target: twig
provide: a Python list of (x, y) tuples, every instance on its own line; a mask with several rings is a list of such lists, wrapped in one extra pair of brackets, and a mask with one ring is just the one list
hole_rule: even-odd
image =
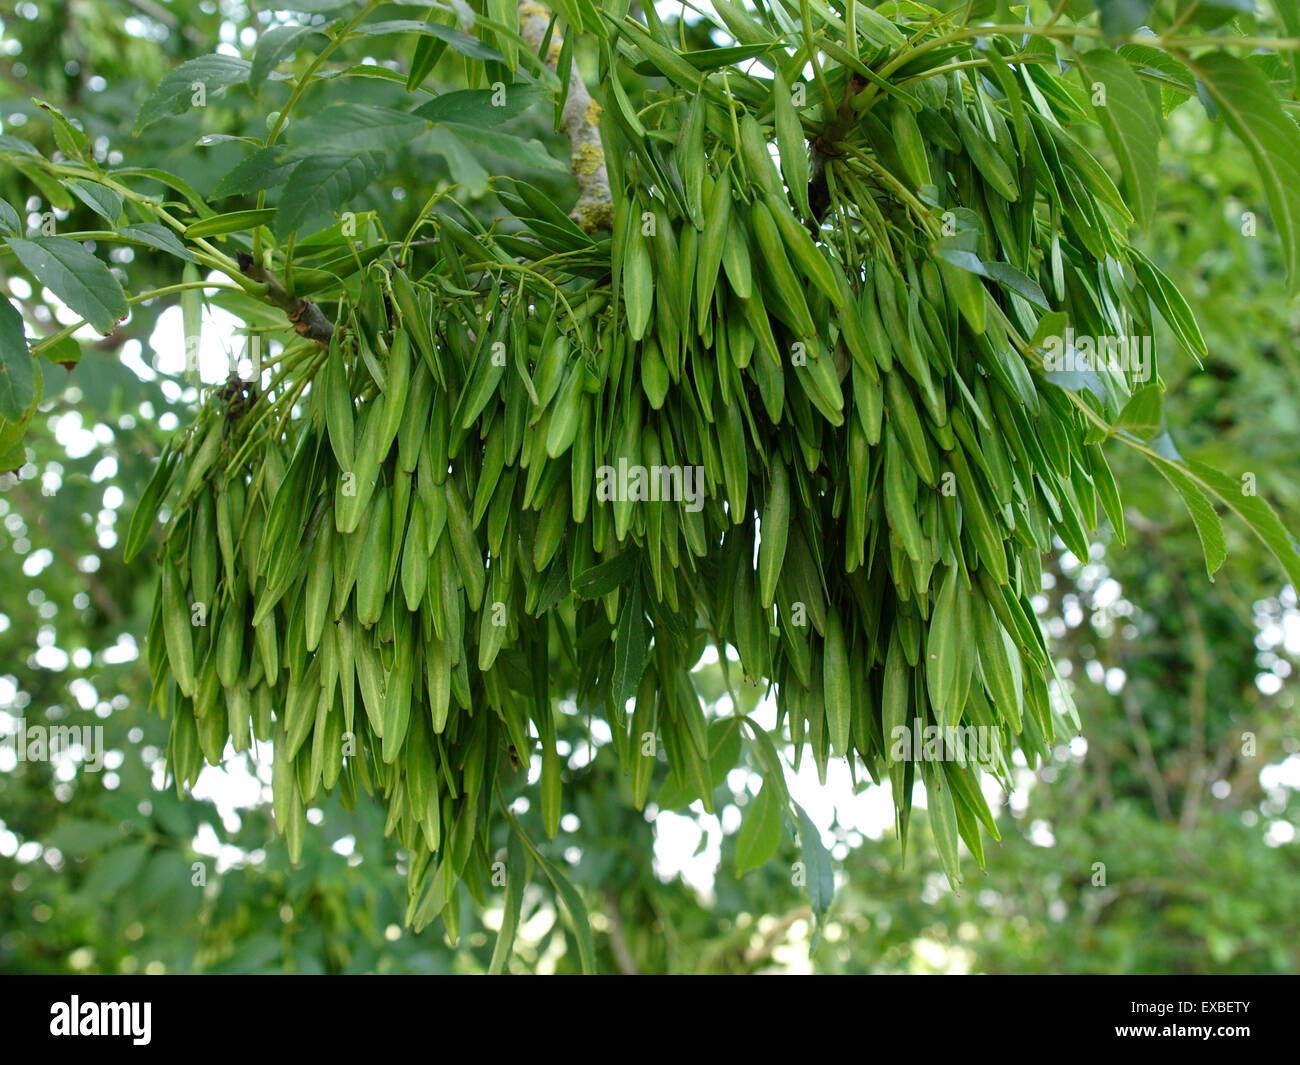
[(811, 142), (810, 162), (809, 198), (813, 213), (810, 228), (816, 230), (830, 207), (830, 197), (825, 170), (828, 160), (840, 157), (845, 153), (836, 144), (845, 134), (857, 117), (851, 106), (851, 99), (866, 87), (867, 82), (854, 72), (847, 81), (836, 120), (829, 125)]
[(1188, 652), (1192, 660), (1193, 672), (1189, 685), (1188, 700), (1192, 742), (1188, 780), (1179, 826), (1189, 835), (1195, 828), (1207, 773), (1206, 744), (1206, 722), (1208, 678), (1212, 664), (1206, 637), (1198, 615), (1181, 578), (1176, 585), (1176, 592), (1189, 638)]
[(765, 961), (771, 961), (775, 950), (783, 941), (784, 935), (795, 922), (812, 918), (812, 909), (807, 906), (802, 906), (778, 918), (759, 943), (746, 949), (744, 953), (744, 962), (753, 969)]
[(619, 895), (612, 889), (607, 889), (605, 894), (608, 910), (610, 948), (621, 973), (625, 975), (641, 975), (635, 958), (627, 942), (619, 906)]
[(1148, 731), (1130, 685), (1126, 684), (1121, 692), (1120, 701), (1132, 728), (1139, 757), (1139, 765), (1148, 784), (1157, 813), (1162, 821), (1171, 821), (1173, 817), (1167, 789), (1156, 762)]
[(267, 286), (266, 298), (283, 311), (299, 335), (315, 341), (323, 347), (328, 347), (333, 333), (333, 325), (316, 304), (308, 300), (290, 296), (278, 279), (269, 273), (248, 254), (242, 251), (237, 253), (237, 260), (241, 271), (249, 278)]

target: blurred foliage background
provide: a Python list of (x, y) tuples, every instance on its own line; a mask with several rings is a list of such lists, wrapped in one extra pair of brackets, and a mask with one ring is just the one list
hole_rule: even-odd
[[(1044, 565), (1052, 580), (1039, 606), (1084, 722), (1084, 733), (997, 801), (1001, 843), (988, 849), (986, 876), (967, 857), (962, 891), (949, 889), (924, 831), (914, 829), (902, 867), (886, 801), (871, 787), (855, 796), (845, 774), (821, 792), (805, 766), (792, 786), (836, 856), (837, 894), (827, 927), (815, 946), (792, 838), (777, 859), (737, 880), (732, 859), (740, 810), (755, 788), (743, 771), (727, 776), (719, 817), (641, 814), (607, 797), (627, 789), (611, 754), (573, 712), (567, 734), (572, 802), (547, 856), (562, 863), (590, 906), (602, 972), (1300, 972), (1300, 744), (1293, 671), (1300, 649), (1296, 592), (1245, 528), (1228, 521), (1229, 563), (1210, 583), (1187, 512), (1153, 470), (1114, 449), (1129, 529), (1126, 548), (1104, 527), (1087, 561), (1062, 551)], [(198, 390), (147, 369), (155, 353), (181, 346), (179, 316), (163, 301), (140, 305), (112, 338), (86, 341), (79, 366), (47, 368), (44, 399), (27, 439), (27, 463), (0, 483), (0, 733), (26, 724), (103, 726), (105, 769), (90, 773), (74, 753), (53, 763), (20, 762), (0, 748), (0, 972), (477, 972), (486, 968), (501, 907), (463, 907), (461, 939), (453, 947), (437, 925), (416, 936), (403, 928), (402, 854), (385, 838), (378, 808), (322, 805), (296, 868), (270, 825), (269, 768), (241, 756), (203, 774), (196, 796), (179, 799), (164, 777), (165, 722), (145, 714), (149, 680), (141, 655), (148, 618), (149, 553), (124, 566), (117, 540), (168, 433), (189, 418)], [(1293, 530), (1300, 526), (1300, 304), (1285, 297), (1277, 238), (1262, 222), (1263, 199), (1247, 156), (1191, 102), (1169, 115), (1158, 216), (1142, 247), (1189, 296), (1211, 351), (1202, 370), (1157, 335), (1169, 428), (1182, 454), (1249, 475)], [(247, 54), (268, 17), (250, 4), (156, 0), (29, 1), (0, 7), (0, 128), (52, 152), (51, 130), (31, 98), (49, 98), (82, 123), (102, 160), (173, 169), (204, 193), (239, 156), (232, 145), (199, 143), (207, 134), (261, 132), (263, 107), (238, 90), (132, 138), (129, 131), (138, 103), (170, 68), (221, 43)], [(530, 886), (512, 969), (573, 972), (575, 947), (550, 895)], [(409, 185), (474, 184), (428, 143), (411, 145), (368, 195), (397, 232)], [(168, 283), (176, 268), (168, 257), (144, 251), (116, 260), (135, 291)], [(55, 309), (18, 278), (3, 286), (39, 334), (56, 330)], [(0, 167), (0, 194), (37, 224), (44, 206), (23, 174)], [(561, 176), (547, 190), (566, 203), (575, 193)], [(539, 122), (534, 134), (563, 154), (562, 142)], [(495, 204), (487, 191), (473, 202), (488, 217)]]

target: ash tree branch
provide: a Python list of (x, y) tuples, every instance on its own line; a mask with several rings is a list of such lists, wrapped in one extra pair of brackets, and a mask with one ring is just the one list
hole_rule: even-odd
[[(601, 109), (586, 87), (575, 61), (571, 67), (568, 95), (563, 109), (561, 122), (571, 147), (570, 166), (579, 187), (579, 198), (569, 217), (587, 234), (613, 225), (613, 202), (599, 128)], [(282, 310), (299, 335), (328, 347), (335, 326), (314, 302), (289, 295), (281, 282), (246, 253), (237, 254), (239, 268), (245, 276), (266, 286), (265, 298)], [(532, 0), (519, 0), (518, 11), (521, 35), (535, 51), (541, 52), (552, 17), (545, 8)], [(561, 44), (553, 38), (543, 60), (553, 72), (558, 66)]]
[(276, 277), (267, 271), (245, 252), (239, 252), (236, 257), (239, 267), (246, 277), (267, 286), (266, 298), (283, 311), (299, 335), (316, 342), (324, 347), (328, 346), (333, 333), (333, 325), (315, 302), (291, 296)]
[[(569, 216), (585, 233), (613, 226), (613, 202), (599, 127), (601, 107), (592, 97), (582, 78), (576, 60), (572, 60), (568, 94), (562, 113), (561, 125), (570, 143), (570, 166), (579, 188), (579, 198)], [(518, 0), (518, 11), (521, 35), (533, 50), (540, 53), (552, 18), (546, 8), (532, 0)], [(554, 72), (558, 67), (561, 43), (553, 38), (543, 60)]]

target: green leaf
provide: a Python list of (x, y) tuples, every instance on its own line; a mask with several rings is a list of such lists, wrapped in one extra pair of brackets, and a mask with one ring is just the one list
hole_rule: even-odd
[(0, 199), (0, 225), (8, 232), (15, 235), (22, 235), (22, 221), (17, 212), (7, 201)]
[(252, 65), (248, 60), (224, 55), (208, 55), (194, 59), (182, 64), (166, 76), (138, 112), (133, 130), (136, 135), (153, 123), (165, 117), (181, 113), (190, 107), (196, 83), (202, 83), (207, 93), (247, 79)]
[(1131, 396), (1115, 421), (1115, 428), (1125, 430), (1145, 440), (1151, 439), (1159, 430), (1161, 425), (1162, 391), (1158, 385), (1153, 383), (1140, 389)]
[(1102, 31), (1110, 38), (1128, 35), (1146, 22), (1153, 0), (1096, 0), (1096, 6), (1100, 14), (1100, 23)]
[(767, 731), (758, 726), (750, 718), (744, 718), (744, 723), (749, 725), (753, 744), (768, 784), (775, 785), (780, 794), (780, 802), (789, 805), (792, 801), (787, 788), (784, 776), (784, 765), (771, 736)]
[(611, 680), (611, 691), (617, 708), (621, 708), (634, 695), (644, 668), (649, 649), (650, 630), (645, 615), (640, 584), (636, 581), (631, 592), (624, 600), (616, 634), (613, 673)]
[(954, 891), (960, 882), (959, 865), (957, 816), (950, 787), (940, 765), (924, 759), (921, 763), (922, 775), (926, 793), (928, 819), (944, 871)]
[(405, 83), (406, 89), (409, 92), (422, 85), (428, 75), (437, 64), (447, 47), (446, 42), (430, 35), (425, 35), (420, 37), (412, 54)]
[[(162, 454), (136, 504), (123, 541), (123, 560), (129, 562), (140, 550), (147, 540), (169, 489), (179, 460), (179, 450), (168, 447)], [(168, 818), (174, 815), (170, 813), (161, 815)]]
[(124, 227), (117, 231), (122, 239), (143, 244), (168, 253), (184, 261), (193, 263), (198, 261), (171, 229), (159, 223), (146, 222)]
[(1040, 348), (1048, 338), (1062, 338), (1069, 321), (1068, 315), (1063, 311), (1054, 311), (1045, 315), (1040, 319), (1037, 327), (1029, 343), (1031, 348)]
[(1223, 24), (1229, 16), (1225, 13), (1233, 11), (1253, 15), (1259, 13), (1254, 0), (1202, 0), (1202, 7), (1206, 9), (1217, 9), (1224, 12), (1223, 16), (1210, 16), (1210, 11), (1198, 12), (1199, 17), (1194, 21), (1198, 24), (1209, 28)]
[(267, 209), (230, 212), (207, 218), (188, 227), (185, 231), (185, 237), (191, 240), (237, 232), (245, 232), (250, 231), (258, 226), (270, 223), (275, 218), (277, 211), (268, 207)]
[(1300, 548), (1264, 498), (1255, 493), (1254, 482), (1238, 481), (1216, 469), (1194, 460), (1186, 460), (1182, 468), (1188, 482), (1196, 484), (1201, 491), (1211, 493), (1246, 523), (1261, 541), (1278, 559), (1292, 584), (1300, 588)]
[(367, 35), (380, 36), (423, 31), (426, 23), (420, 20), (408, 19), (393, 19), (391, 20), (382, 20), (357, 26), (352, 32), (361, 35)]
[(317, 75), (321, 80), (336, 79), (363, 78), (370, 80), (380, 80), (388, 82), (396, 88), (405, 85), (405, 78), (401, 73), (372, 62), (356, 64), (343, 70), (327, 70), (319, 71)]
[(979, 53), (989, 61), (989, 70), (1008, 103), (1012, 118), (1012, 126), (1017, 141), (1023, 143), (1030, 134), (1028, 129), (1023, 100), (1018, 81), (1006, 60), (996, 48), (991, 45), (979, 48)]
[(250, 136), (240, 136), (231, 134), (215, 133), (205, 133), (196, 137), (193, 142), (196, 147), (205, 147), (220, 144), (234, 143), (256, 148), (262, 147), (263, 143), (260, 139)]
[(599, 15), (591, 0), (556, 0), (553, 6), (562, 13), (569, 25), (579, 32), (593, 32), (600, 29), (601, 23)]
[(84, 131), (74, 126), (58, 108), (46, 101), (33, 97), (33, 103), (46, 112), (51, 121), (52, 129), (57, 147), (70, 159), (84, 159), (87, 137)]
[(30, 353), (25, 335), (25, 325), (20, 313), (8, 299), (0, 299), (0, 418), (17, 424), (36, 399), (34, 359)]
[(1061, 369), (1049, 369), (1044, 371), (1044, 378), (1050, 383), (1071, 392), (1080, 393), (1086, 391), (1095, 396), (1104, 405), (1109, 398), (1105, 385), (1097, 371), (1091, 367), (1075, 367)]
[(1130, 247), (1133, 268), (1138, 280), (1184, 348), (1200, 363), (1200, 359), (1209, 353), (1192, 311), (1175, 285), (1154, 264), (1135, 248)]
[(505, 900), (501, 925), (488, 969), (490, 975), (503, 973), (511, 952), (522, 907), (522, 899), (529, 871), (529, 860), (516, 834), (512, 834), (508, 843), (506, 863), (507, 876)]
[(622, 84), (618, 67), (614, 67), (606, 87), (610, 89), (615, 108), (614, 112), (626, 125), (632, 135), (638, 138), (645, 137), (646, 131)]
[(62, 183), (44, 169), (43, 160), (39, 164), (22, 155), (13, 155), (8, 160), (11, 166), (29, 180), (47, 201), (50, 207), (63, 211), (69, 211), (74, 208), (76, 201), (69, 193)]
[[(774, 51), (774, 44), (739, 45), (709, 48), (678, 53), (678, 57), (702, 72), (706, 72), (732, 66), (757, 57), (763, 56)], [(653, 75), (657, 69), (649, 62), (641, 62), (632, 68), (644, 75)]]
[[(1274, 0), (1274, 6), (1282, 22), (1288, 36), (1292, 38), (1300, 38), (1300, 0)], [(1292, 67), (1294, 85), (1296, 94), (1300, 97), (1300, 52), (1293, 50), (1289, 54), (1289, 60)]]
[(726, 776), (737, 764), (741, 756), (743, 736), (739, 717), (733, 716), (713, 721), (709, 724), (707, 732), (708, 758), (711, 785), (715, 788), (722, 784)]
[[(1212, 578), (1226, 558), (1226, 543), (1219, 517), (1206, 493), (1183, 465), (1162, 457), (1152, 459), (1157, 468), (1181, 496), (1192, 518), (1202, 545), (1208, 575)], [(1295, 564), (1296, 573), (1300, 573), (1300, 556), (1294, 556), (1297, 560)]]
[(45, 838), (46, 845), (59, 850), (68, 858), (82, 858), (112, 845), (122, 843), (122, 833), (115, 824), (85, 819), (77, 819), (61, 823)]
[(1125, 59), (1108, 49), (1100, 48), (1079, 56), (1079, 68), (1091, 95), (1097, 83), (1104, 87), (1104, 104), (1095, 106), (1094, 111), (1119, 162), (1127, 192), (1134, 202), (1133, 216), (1144, 231), (1149, 225), (1155, 207), (1158, 170), (1158, 152), (1161, 130), (1143, 87)]
[(80, 345), (74, 336), (68, 335), (48, 346), (42, 348), (41, 357), (45, 359), (52, 364), (60, 365), (66, 368), (81, 363), (82, 353)]
[(213, 191), (214, 198), (257, 192), (270, 188), (281, 182), (298, 165), (299, 159), (284, 159), (282, 146), (275, 145), (258, 149), (242, 160), (219, 180)]
[(819, 921), (824, 917), (830, 906), (834, 895), (834, 873), (831, 855), (824, 845), (818, 829), (801, 806), (794, 804), (796, 814), (806, 881), (806, 889), (810, 904)]
[(115, 226), (121, 217), (123, 208), (123, 199), (117, 192), (97, 182), (80, 179), (65, 180), (65, 187), (92, 210), (108, 221), (110, 225)]
[(388, 20), (358, 27), (354, 32), (361, 34), (387, 34), (412, 32), (435, 37), (443, 41), (454, 50), (467, 57), (488, 61), (505, 63), (505, 57), (498, 51), (479, 40), (452, 27), (435, 23), (412, 20)]
[(201, 219), (214, 215), (213, 210), (207, 206), (204, 198), (185, 181), (178, 176), (158, 168), (124, 168), (110, 172), (110, 176), (118, 179), (135, 177), (155, 181), (180, 193)]
[[(678, 768), (670, 764), (669, 772), (654, 795), (654, 801), (660, 810), (677, 811), (685, 810), (694, 802), (701, 799), (698, 786), (692, 781), (688, 781), (689, 771), (684, 765), (679, 773)], [(19, 466), (25, 459), (21, 454), (18, 459)]]
[(29, 142), (10, 135), (0, 134), (0, 154), (15, 154), (32, 156), (42, 160), (41, 153)]
[[(431, 862), (420, 886), (414, 895), (408, 896), (406, 919), (418, 934), (442, 912), (447, 902), (448, 879), (446, 867), (450, 857), (443, 857), (435, 868)], [(452, 884), (453, 890), (456, 882), (452, 873)]]
[(598, 599), (624, 584), (635, 571), (638, 559), (636, 552), (625, 551), (577, 574), (572, 580), (572, 590), (578, 597), (591, 600)]
[(433, 123), (449, 122), (486, 128), (495, 126), (515, 117), (535, 104), (545, 99), (547, 94), (541, 86), (527, 83), (516, 83), (503, 88), (504, 99), (497, 103), (501, 97), (496, 90), (474, 89), (445, 92), (415, 109), (413, 114)]
[(736, 872), (738, 877), (766, 863), (777, 851), (781, 836), (781, 802), (777, 794), (777, 789), (765, 781), (764, 785), (746, 810), (737, 839), (736, 860)]
[(1250, 151), (1264, 187), (1275, 223), (1281, 235), (1289, 285), (1293, 292), (1300, 288), (1300, 128), (1282, 109), (1267, 79), (1252, 65), (1227, 54), (1216, 52), (1199, 57), (1190, 64), (1229, 127)]
[(9, 244), (17, 257), (36, 279), (102, 334), (111, 333), (118, 321), (126, 317), (130, 311), (125, 295), (107, 266), (78, 243), (65, 238), (51, 236), (26, 239), (9, 238)]
[(1127, 60), (1140, 80), (1150, 83), (1153, 79), (1159, 81), (1163, 112), (1166, 117), (1180, 104), (1197, 94), (1196, 79), (1181, 61), (1168, 53), (1149, 46), (1138, 44), (1124, 44), (1117, 50), (1118, 54)]
[(591, 934), (589, 914), (581, 896), (568, 879), (533, 847), (530, 841), (525, 842), (544, 873), (554, 886), (564, 905), (576, 936), (581, 965), (584, 973), (591, 974), (595, 972), (595, 951)]
[(132, 881), (143, 867), (152, 849), (152, 844), (145, 842), (135, 842), (116, 847), (94, 863), (78, 892), (79, 897), (92, 904), (102, 905), (102, 900), (121, 890)]
[(267, 77), (279, 63), (292, 56), (306, 37), (321, 34), (322, 26), (278, 25), (266, 30), (259, 36), (248, 76), (249, 88), (256, 94)]
[(1005, 262), (983, 262), (976, 253), (967, 246), (973, 242), (973, 236), (969, 233), (941, 238), (933, 244), (933, 251), (938, 258), (965, 271), (996, 281), (1044, 311), (1050, 311), (1051, 307), (1038, 283), (1026, 274)]
[(442, 128), (453, 131), (463, 140), (522, 165), (538, 169), (568, 172), (566, 163), (551, 155), (540, 142), (470, 125), (447, 122)]
[(306, 158), (298, 164), (285, 186), (281, 202), (275, 214), (274, 231), (277, 239), (283, 239), (296, 230), (306, 230), (309, 223), (319, 220), (363, 193), (382, 168), (383, 156), (370, 152), (359, 154), (332, 151)]
[(515, 179), (513, 183), (517, 196), (526, 210), (519, 212), (518, 217), (532, 225), (538, 221), (560, 230), (560, 237), (582, 242), (577, 247), (589, 246), (592, 242), (590, 237), (575, 225), (564, 212), (559, 209), (551, 198), (534, 186), (523, 180)]
[(319, 145), (326, 146), (331, 154), (370, 151), (394, 152), (407, 145), (427, 128), (426, 122), (410, 113), (395, 109), (350, 103), (332, 105), (292, 128), (291, 141), (301, 149)]
[(805, 217), (811, 217), (813, 212), (808, 198), (809, 165), (805, 136), (791, 93), (778, 64), (774, 72), (773, 99), (776, 132), (782, 172), (798, 207)]
[(16, 442), (6, 450), (0, 451), (0, 472), (16, 472), (26, 463), (26, 449), (20, 436)]
[[(350, 239), (342, 235), (343, 227), (348, 224), (344, 219), (332, 225), (297, 241), (295, 246), (296, 254), (305, 255), (337, 254), (342, 250), (351, 248)], [(375, 211), (356, 212), (353, 222), (358, 233), (363, 232), (368, 223), (376, 221)], [(351, 251), (347, 249), (346, 254), (351, 255)]]
[(486, 191), (489, 175), (479, 162), (471, 148), (452, 132), (448, 125), (434, 128), (429, 140), (431, 149), (445, 158), (452, 181), (470, 192), (472, 196), (479, 197)]
[(958, 237), (947, 237), (936, 241), (933, 249), (936, 256), (956, 267), (981, 276), (987, 276), (983, 262), (975, 252), (957, 245)]
[(1027, 275), (1009, 264), (1001, 262), (985, 262), (983, 266), (984, 275), (1008, 288), (1032, 304), (1047, 312), (1051, 307), (1037, 282)]

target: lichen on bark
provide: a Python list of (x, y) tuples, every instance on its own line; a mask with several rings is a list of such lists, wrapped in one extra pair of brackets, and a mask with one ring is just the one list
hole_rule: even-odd
[[(570, 141), (570, 167), (579, 187), (579, 197), (569, 217), (585, 232), (590, 233), (612, 226), (613, 203), (599, 126), (601, 107), (592, 97), (574, 59), (570, 73), (568, 95), (561, 115), (561, 128)], [(551, 14), (541, 5), (531, 0), (519, 0), (518, 9), (521, 35), (535, 51), (541, 52)], [(553, 39), (547, 51), (546, 62), (554, 70), (558, 65), (560, 50), (559, 39)]]

